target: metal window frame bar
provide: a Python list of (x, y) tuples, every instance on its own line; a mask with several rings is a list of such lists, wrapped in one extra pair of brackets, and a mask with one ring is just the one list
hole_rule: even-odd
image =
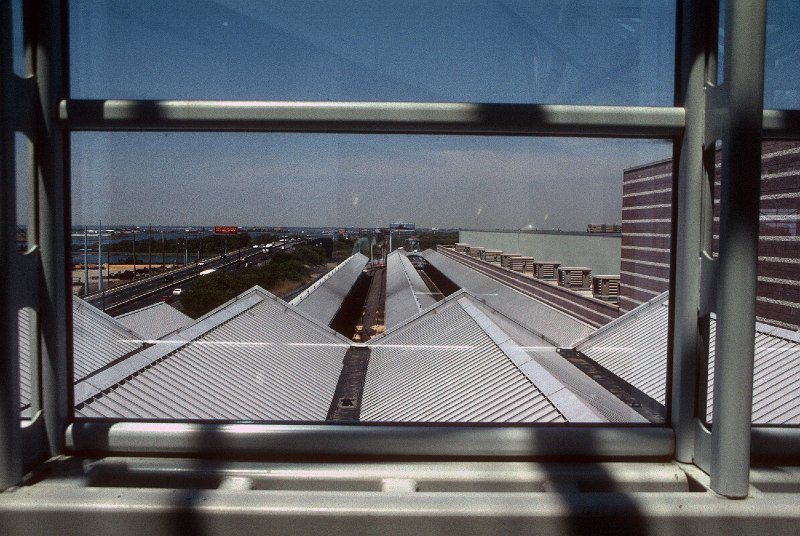
[[(685, 106), (665, 107), (424, 102), (238, 101), (165, 100), (93, 100), (65, 99), (59, 102), (59, 120), (63, 128), (73, 131), (138, 131), (291, 132), (390, 134), (566, 136), (640, 138), (666, 138), (683, 137), (686, 126)], [(764, 110), (764, 138), (791, 139), (800, 137), (800, 110)]]
[(684, 112), (682, 108), (657, 107), (552, 105), (433, 102), (371, 102), (249, 101), (121, 100), (63, 100), (59, 105), (59, 118), (63, 126), (72, 130), (238, 131), (279, 132), (367, 133), (382, 134), (610, 136), (619, 137), (660, 138), (678, 136), (684, 127)]
[[(676, 59), (676, 86), (684, 91), (675, 107), (436, 103), (171, 101), (71, 100), (67, 98), (66, 8), (64, 0), (41, 1), (26, 3), (26, 12), (37, 21), (36, 74), (40, 90), (37, 108), (25, 111), (37, 114), (36, 160), (39, 170), (39, 201), (41, 264), (33, 279), (44, 283), (40, 309), (42, 316), (42, 379), (43, 412), (35, 421), (43, 434), (26, 433), (25, 449), (52, 455), (83, 452), (218, 455), (225, 454), (282, 455), (302, 449), (313, 455), (450, 456), (562, 457), (566, 452), (595, 459), (692, 455), (686, 405), (696, 397), (687, 367), (695, 357), (684, 351), (673, 368), (672, 413), (677, 440), (671, 427), (439, 427), (425, 426), (319, 427), (301, 425), (129, 423), (72, 422), (70, 312), (67, 299), (66, 250), (69, 216), (68, 132), (83, 130), (321, 132), (408, 134), (565, 136), (671, 138), (680, 140), (681, 173), (696, 173), (701, 146), (695, 143), (705, 106), (698, 94), (697, 64), (685, 63), (697, 59), (700, 45), (690, 27), (692, 9), (705, 9), (712, 0), (685, 0), (678, 11), (682, 57)], [(0, 438), (8, 443), (0, 454), (0, 489), (20, 479), (19, 395), (11, 390), (0, 395)], [(759, 122), (768, 138), (800, 138), (800, 114), (796, 111), (768, 110)], [(697, 233), (698, 199), (679, 207), (679, 221), (686, 219), (687, 229), (678, 232), (678, 244), (686, 261), (680, 265), (687, 273), (699, 271), (685, 242)], [(692, 287), (675, 290), (675, 310), (683, 311), (682, 336), (692, 338), (686, 315), (698, 297)], [(760, 447), (772, 445), (773, 438), (794, 437), (793, 431), (753, 431)], [(698, 177), (678, 174), (679, 201), (693, 194)], [(18, 93), (5, 84), (0, 95), (4, 113), (15, 104)], [(718, 482), (737, 471), (724, 463), (713, 468)], [(3, 127), (3, 151), (13, 151), (14, 140), (6, 138), (7, 127)], [(15, 359), (0, 355), (0, 367), (13, 368)], [(2, 189), (7, 193), (9, 169), (4, 163)], [(15, 319), (0, 326), (4, 334), (17, 325)], [(6, 302), (1, 311), (6, 315), (15, 305)], [(8, 279), (4, 279), (3, 293), (9, 291)], [(741, 438), (738, 431), (725, 437)], [(735, 8), (729, 17), (742, 15)], [(3, 222), (9, 221), (4, 205)], [(9, 32), (2, 32), (5, 45)]]
[[(15, 276), (16, 206), (16, 191), (15, 116), (13, 109), (13, 101), (18, 96), (17, 77), (13, 74), (12, 45), (12, 19), (10, 2), (0, 2), (0, 220), (2, 224), (0, 239), (0, 281), (8, 281)], [(17, 297), (12, 285), (0, 284), (0, 491), (18, 482), (22, 473), (22, 451), (19, 415), (20, 386), (19, 382), (18, 341)]]
[[(721, 118), (718, 125), (722, 147), (720, 207), (719, 256), (716, 262), (715, 310), (717, 317), (714, 374), (714, 411), (710, 467), (711, 487), (716, 492), (729, 497), (744, 498), (749, 493), (750, 440), (753, 388), (755, 321), (755, 306), (757, 287), (762, 130), (763, 119), (764, 56), (766, 33), (766, 0), (737, 0), (726, 4), (724, 78), (723, 84), (713, 88), (710, 117)], [(719, 103), (723, 109), (716, 114)]]
[(651, 426), (533, 426), (419, 425), (405, 426), (391, 425), (273, 424), (131, 422), (107, 423), (80, 421), (71, 424), (66, 431), (68, 452), (79, 453), (206, 455), (309, 457), (425, 457), (559, 459), (577, 458), (642, 459), (669, 459), (673, 451), (673, 434), (670, 428)]

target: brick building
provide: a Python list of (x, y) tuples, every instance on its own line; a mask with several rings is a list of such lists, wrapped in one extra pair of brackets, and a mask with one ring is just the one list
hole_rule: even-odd
[[(757, 320), (793, 330), (800, 329), (800, 201), (800, 144), (796, 141), (764, 141), (762, 153), (762, 169), (758, 282), (756, 312)], [(620, 309), (624, 313), (668, 289), (669, 273), (672, 196), (672, 161), (659, 161), (624, 171), (622, 220)], [(716, 255), (718, 244), (719, 206), (719, 154), (715, 182), (713, 255)]]

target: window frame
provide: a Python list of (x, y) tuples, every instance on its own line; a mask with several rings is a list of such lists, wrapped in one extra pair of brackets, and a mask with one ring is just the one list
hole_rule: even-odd
[[(728, 1), (726, 43), (729, 58), (724, 85), (717, 87), (712, 77), (716, 70), (716, 2), (683, 0), (676, 11), (675, 107), (508, 104), (362, 102), (296, 102), (75, 100), (69, 98), (67, 0), (25, 3), (26, 77), (14, 76), (9, 61), (11, 17), (4, 17), (0, 104), (2, 108), (3, 198), (15, 200), (13, 174), (14, 132), (24, 132), (36, 147), (28, 175), (39, 209), (29, 217), (35, 233), (25, 256), (7, 254), (14, 241), (4, 234), (3, 298), (0, 332), (2, 354), (16, 357), (16, 310), (23, 306), (36, 307), (40, 320), (39, 357), (34, 378), (34, 418), (19, 428), (18, 362), (0, 358), (0, 445), (0, 490), (17, 482), (32, 461), (54, 454), (148, 454), (416, 458), (422, 457), (563, 459), (571, 457), (595, 460), (660, 458), (694, 463), (710, 473), (714, 490), (732, 497), (745, 496), (752, 440), (753, 454), (800, 453), (800, 430), (791, 428), (752, 428), (738, 409), (719, 416), (714, 434), (697, 419), (698, 308), (710, 300), (715, 308), (725, 296), (724, 284), (714, 293), (704, 277), (712, 267), (700, 260), (698, 246), (709, 231), (701, 222), (709, 200), (703, 197), (702, 146), (715, 139), (739, 140), (756, 132), (756, 138), (800, 139), (800, 113), (796, 110), (764, 110), (762, 115), (765, 1)], [(263, 424), (130, 422), (118, 423), (75, 422), (72, 403), (71, 320), (66, 254), (70, 225), (69, 132), (81, 130), (213, 131), (622, 137), (672, 139), (676, 164), (671, 263), (667, 417), (663, 426), (444, 426)], [(749, 405), (752, 395), (752, 348), (734, 351), (716, 379), (721, 398), (738, 396)], [(754, 340), (754, 327), (735, 315), (727, 315), (718, 327), (717, 344), (729, 349), (738, 340)], [(737, 174), (736, 181), (750, 181), (748, 190), (730, 196), (729, 203), (754, 202), (752, 164), (761, 157), (751, 144), (744, 146), (736, 162), (750, 162), (749, 171)], [(757, 242), (744, 243), (739, 253), (746, 259), (756, 254)], [(15, 211), (5, 203), (2, 214), (6, 229)], [(722, 282), (740, 276), (727, 272)], [(724, 208), (728, 216), (739, 209)]]

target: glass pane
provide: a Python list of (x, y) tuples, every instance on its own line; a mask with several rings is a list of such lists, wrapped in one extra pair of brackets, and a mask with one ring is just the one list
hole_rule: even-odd
[(24, 62), (23, 20), (22, 0), (12, 0), (10, 4), (13, 30), (12, 35), (12, 64), (13, 72), (19, 76), (23, 76), (25, 67)]
[[(666, 376), (666, 293), (669, 264), (670, 143), (665, 141), (374, 135), (78, 132), (72, 135), (73, 280), (89, 273), (88, 295), (77, 284), (74, 302), (75, 389), (78, 417), (364, 422), (663, 422)], [(616, 329), (597, 330), (635, 308)], [(630, 334), (647, 329), (647, 346)]]
[(77, 0), (70, 3), (70, 45), (72, 97), (79, 98), (442, 101), (672, 105), (675, 3), (667, 0), (617, 0), (598, 3), (552, 1), (532, 2), (519, 0), (471, 1), (261, 1), (216, 0), (136, 1)]
[[(800, 196), (800, 141), (764, 141), (762, 148), (762, 168), (756, 309), (756, 324), (754, 380), (753, 423), (765, 425), (800, 425), (800, 407), (797, 403), (796, 387), (800, 377), (800, 286)], [(715, 334), (715, 319), (712, 315), (710, 330), (710, 352), (707, 420), (712, 420), (713, 404), (713, 377)], [(717, 252), (719, 237), (719, 168), (716, 179), (714, 220), (714, 251)]]
[(23, 134), (15, 132), (15, 149), (16, 205), (16, 216), (15, 235), (17, 252), (23, 253), (29, 249), (29, 243), (28, 214), (33, 212), (34, 201), (30, 191), (31, 178), (32, 146), (27, 137)]
[(764, 105), (768, 108), (800, 109), (800, 5), (794, 0), (769, 0), (768, 5), (767, 33), (765, 63), (765, 88)]

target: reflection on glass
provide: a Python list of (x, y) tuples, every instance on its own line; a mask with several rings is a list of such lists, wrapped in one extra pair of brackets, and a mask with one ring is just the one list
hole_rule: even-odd
[[(762, 146), (762, 167), (756, 308), (756, 323), (753, 412), (753, 423), (764, 425), (800, 425), (800, 407), (796, 400), (796, 389), (800, 367), (800, 268), (800, 235), (797, 228), (800, 223), (800, 141), (765, 141)], [(707, 420), (712, 420), (713, 404), (713, 373), (716, 318), (712, 316), (710, 327), (710, 353)], [(719, 169), (716, 178), (714, 242), (717, 251), (719, 227)]]
[(797, 2), (790, 0), (770, 0), (767, 4), (768, 8), (766, 48), (765, 59), (765, 85), (764, 106), (768, 108), (775, 108), (796, 109), (800, 108), (800, 6)]
[(33, 197), (29, 195), (30, 173), (30, 163), (32, 159), (32, 146), (25, 135), (18, 132), (15, 135), (15, 151), (16, 203), (15, 248), (21, 254), (29, 248), (28, 217), (29, 211), (33, 211), (29, 205)]
[(675, 3), (665, 0), (616, 0), (599, 3), (533, 2), (518, 0), (456, 2), (432, 1), (258, 1), (94, 1), (71, 2), (70, 17), (71, 86), (74, 98), (322, 100), (370, 100), (672, 105)]
[[(669, 267), (671, 143), (660, 141), (479, 137), (295, 134), (129, 133), (74, 133), (72, 137), (72, 264), (76, 416), (83, 418), (345, 422), (660, 423), (664, 417), (666, 370), (666, 295)], [(623, 316), (615, 328), (602, 327)]]

